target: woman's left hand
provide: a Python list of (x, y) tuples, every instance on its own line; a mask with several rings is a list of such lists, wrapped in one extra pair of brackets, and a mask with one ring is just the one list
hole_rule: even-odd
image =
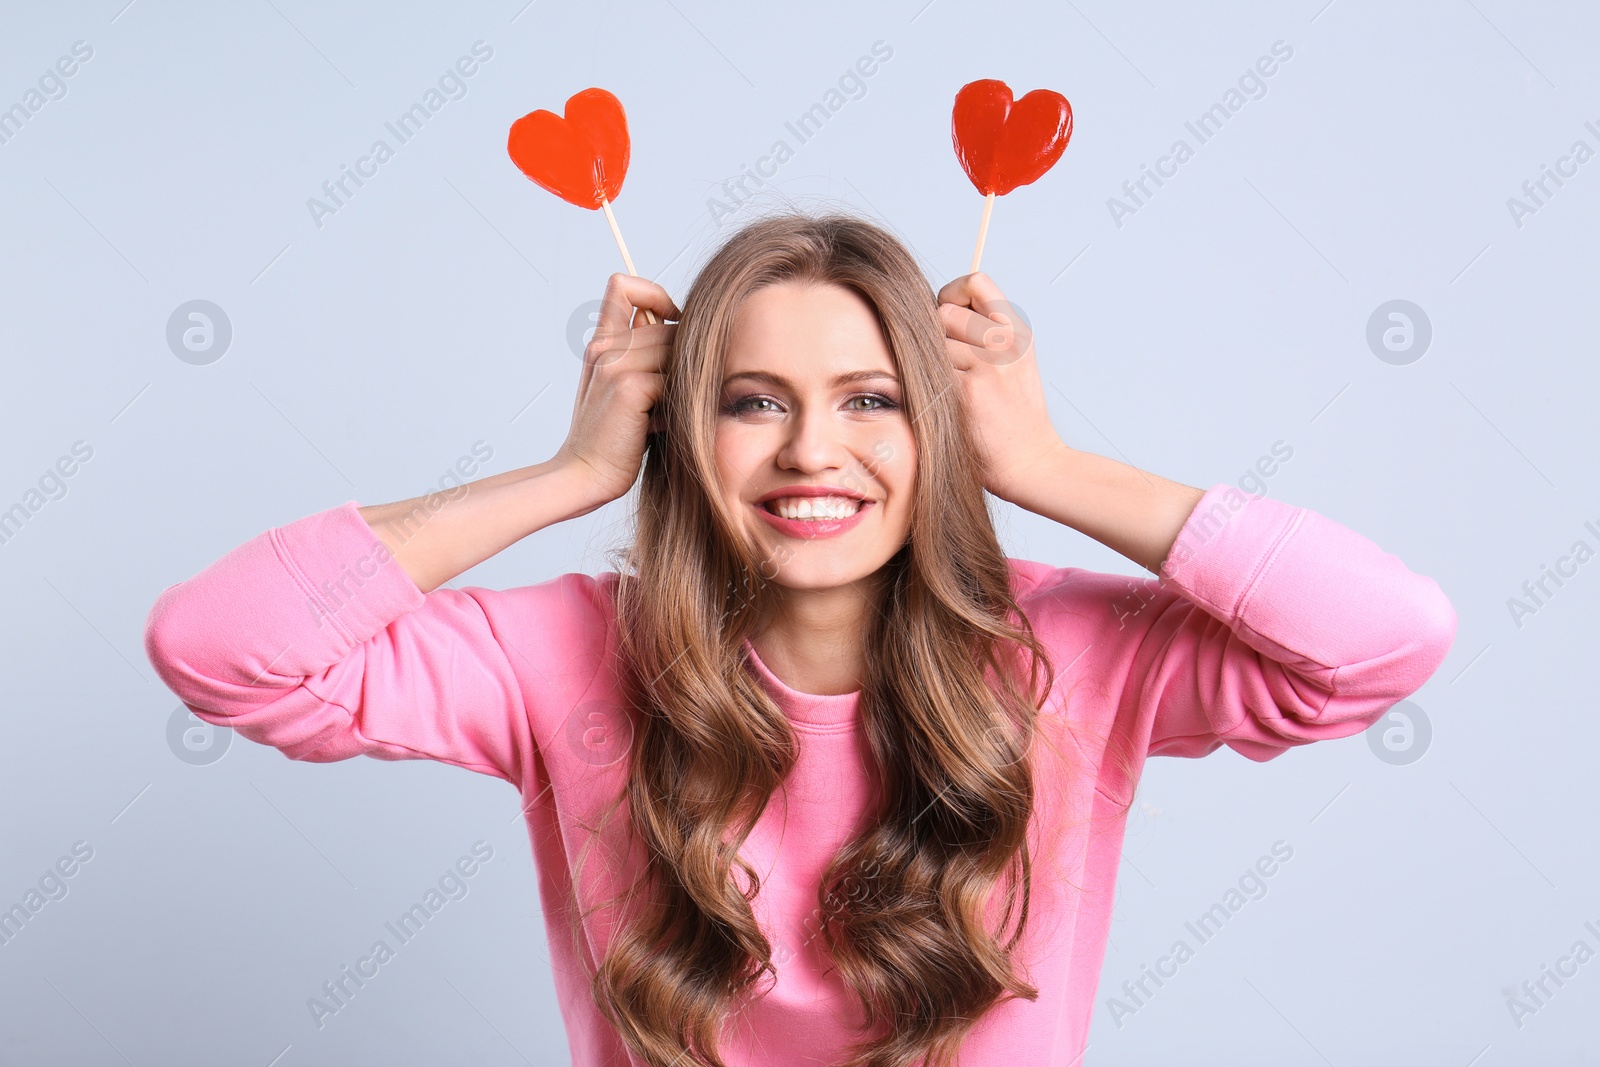
[(938, 312), (946, 332), (946, 347), (978, 437), (986, 490), (1010, 503), (1027, 494), (1028, 480), (1048, 475), (1048, 460), (1067, 449), (1050, 421), (1030, 328), (989, 277), (980, 272), (953, 279), (938, 293)]

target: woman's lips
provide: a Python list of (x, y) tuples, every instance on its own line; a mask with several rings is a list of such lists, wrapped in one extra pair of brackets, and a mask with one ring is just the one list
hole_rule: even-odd
[(800, 539), (814, 539), (840, 535), (854, 527), (871, 508), (876, 505), (876, 501), (863, 501), (854, 515), (841, 519), (813, 519), (801, 520), (787, 519), (773, 513), (763, 504), (753, 505), (767, 523), (784, 535)]

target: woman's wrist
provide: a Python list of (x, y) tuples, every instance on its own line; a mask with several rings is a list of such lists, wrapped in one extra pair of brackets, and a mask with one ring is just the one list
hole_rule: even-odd
[(614, 492), (604, 484), (594, 469), (581, 459), (571, 459), (559, 455), (526, 471), (539, 471), (538, 492), (550, 494), (552, 501), (561, 504), (556, 510), (563, 512), (563, 518), (556, 521), (587, 515), (625, 494)]
[(992, 494), (1007, 502), (1039, 514), (1046, 514), (1041, 509), (1054, 499), (1072, 461), (1074, 452), (1063, 440), (1056, 439), (1040, 447), (1030, 460), (1019, 464), (1008, 472), (1005, 479), (990, 489)]

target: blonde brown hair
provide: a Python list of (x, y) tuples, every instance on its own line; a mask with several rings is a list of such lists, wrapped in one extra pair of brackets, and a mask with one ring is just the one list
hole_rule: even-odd
[[(776, 980), (771, 946), (751, 911), (761, 879), (737, 852), (797, 759), (795, 732), (744, 662), (743, 643), (770, 609), (769, 570), (721, 495), (713, 449), (725, 350), (740, 303), (755, 289), (786, 280), (848, 287), (873, 307), (897, 367), (917, 450), (909, 540), (878, 572), (878, 611), (869, 630), (858, 717), (880, 776), (882, 804), (866, 831), (843, 847), (824, 874), (818, 896), (826, 949), (878, 1036), (855, 1044), (849, 1067), (946, 1066), (983, 1013), (1008, 998), (1036, 999), (1039, 991), (1019, 974), (1012, 954), (1027, 921), (1033, 860), (1025, 834), (1035, 809), (1033, 741), (1054, 668), (1013, 599), (1008, 566), (988, 509), (968, 418), (946, 352), (934, 294), (905, 245), (880, 227), (852, 216), (786, 214), (749, 223), (718, 250), (692, 283), (665, 367), (660, 430), (648, 440), (632, 543), (620, 554), (614, 606), (622, 687), (634, 724), (625, 789), (601, 824), (626, 800), (632, 840), (643, 846), (641, 876), (602, 906), (624, 897), (639, 910), (617, 928), (591, 978), (596, 1003), (636, 1054), (654, 1067), (696, 1062), (720, 1067), (721, 1024), (767, 975)], [(1007, 890), (1000, 932), (987, 929), (985, 905), (1003, 879)]]

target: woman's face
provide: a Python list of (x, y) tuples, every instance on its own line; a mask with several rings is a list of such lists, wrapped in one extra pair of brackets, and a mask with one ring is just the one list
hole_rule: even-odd
[(853, 291), (831, 284), (785, 282), (761, 287), (745, 299), (738, 310), (726, 354), (715, 441), (716, 460), (725, 501), (763, 551), (763, 575), (789, 589), (828, 590), (875, 574), (902, 546), (908, 537), (915, 462), (914, 442), (891, 352), (870, 305)]

